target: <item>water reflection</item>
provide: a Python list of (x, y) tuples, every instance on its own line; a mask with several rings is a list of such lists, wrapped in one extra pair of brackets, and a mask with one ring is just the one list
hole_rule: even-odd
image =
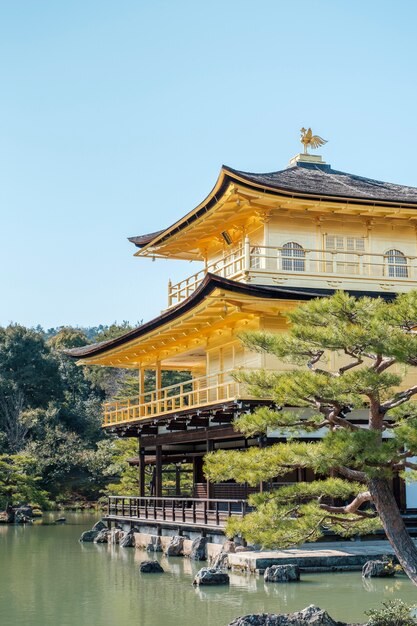
[[(133, 623), (142, 626), (195, 626), (197, 618), (199, 626), (226, 625), (237, 616), (254, 612), (286, 612), (300, 609), (312, 603), (326, 609), (336, 620), (364, 621), (363, 611), (380, 605), (383, 600), (400, 597), (411, 604), (415, 598), (415, 587), (403, 576), (393, 579), (363, 580), (359, 572), (323, 574), (303, 574), (301, 583), (278, 584), (264, 583), (263, 577), (231, 572), (229, 586), (210, 588), (194, 588), (191, 583), (195, 574), (204, 564), (177, 557), (166, 558), (161, 554), (109, 545), (79, 544), (80, 533), (92, 525), (95, 517), (79, 514), (68, 514), (68, 524), (63, 526), (45, 525), (0, 527), (0, 624), (15, 624), (21, 626), (67, 626), (93, 624), (104, 626), (129, 626)], [(139, 574), (139, 563), (150, 558), (159, 560), (166, 573), (153, 575)]]

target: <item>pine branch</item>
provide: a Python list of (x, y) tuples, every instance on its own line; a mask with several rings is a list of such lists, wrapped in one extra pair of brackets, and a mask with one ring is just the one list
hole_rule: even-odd
[(367, 477), (365, 473), (361, 471), (349, 468), (342, 466), (340, 466), (334, 469), (341, 475), (350, 480), (365, 483), (367, 482)]
[(320, 503), (320, 508), (328, 512), (338, 514), (353, 514), (358, 516), (362, 518), (373, 518), (377, 516), (376, 512), (359, 511), (359, 509), (364, 503), (372, 500), (372, 496), (368, 490), (357, 495), (353, 501), (347, 505), (343, 506), (335, 506), (327, 505), (321, 502)]
[(403, 404), (409, 400), (413, 396), (417, 393), (417, 385), (416, 385), (402, 392), (398, 393), (395, 397), (388, 401), (380, 405), (380, 412), (384, 413), (391, 409), (395, 408)]

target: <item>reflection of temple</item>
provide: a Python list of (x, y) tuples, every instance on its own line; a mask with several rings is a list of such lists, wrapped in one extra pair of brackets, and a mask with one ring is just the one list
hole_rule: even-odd
[[(178, 283), (168, 285), (168, 307), (160, 316), (116, 339), (72, 350), (81, 363), (134, 369), (139, 371), (139, 389), (136, 397), (107, 403), (104, 410), (104, 428), (119, 435), (139, 438), (139, 500), (112, 500), (112, 513), (127, 519), (164, 517), (166, 525), (197, 524), (205, 528), (222, 525), (225, 514), (245, 509), (246, 486), (232, 483), (209, 485), (203, 474), (203, 456), (207, 451), (269, 444), (277, 440), (277, 433), (268, 433), (267, 439), (246, 439), (234, 431), (231, 422), (239, 413), (251, 411), (262, 402), (250, 396), (244, 387), (233, 380), (231, 372), (238, 368), (260, 368), (281, 369), (285, 366), (272, 357), (249, 352), (239, 341), (239, 333), (251, 329), (264, 329), (276, 332), (286, 331), (284, 312), (313, 297), (330, 295), (335, 289), (345, 289), (354, 294), (377, 294), (389, 298), (396, 293), (417, 287), (417, 189), (368, 179), (334, 170), (317, 156), (297, 155), (287, 169), (266, 174), (247, 173), (223, 167), (214, 188), (200, 205), (167, 229), (129, 239), (137, 248), (136, 256), (193, 260), (201, 264), (197, 272)], [(154, 496), (163, 497), (163, 469), (166, 464), (192, 463), (194, 499), (181, 500), (181, 480), (177, 480), (176, 498), (164, 502), (150, 497), (145, 488), (145, 463), (154, 466)], [(399, 482), (393, 486), (402, 509), (417, 507), (417, 499), (412, 492)], [(161, 374), (165, 369), (188, 373), (184, 382), (163, 388)], [(154, 370), (156, 383), (152, 392), (144, 392), (145, 370)], [(305, 470), (295, 470), (284, 477), (287, 482), (310, 479)]]

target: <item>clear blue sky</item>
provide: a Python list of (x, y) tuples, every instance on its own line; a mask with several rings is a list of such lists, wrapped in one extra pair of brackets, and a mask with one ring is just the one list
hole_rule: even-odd
[(0, 205), (1, 209), (0, 254), (1, 324), (16, 322), (47, 327), (65, 324), (84, 325), (151, 318), (166, 306), (167, 278), (180, 279), (195, 271), (189, 263), (135, 259), (127, 237), (156, 230), (172, 223), (199, 203), (212, 187), (222, 163), (248, 171), (270, 171), (283, 168), (291, 156), (300, 151), (299, 128), (306, 125), (330, 141), (321, 152), (334, 168), (417, 187), (416, 148), (417, 5), (411, 1), (273, 0), (165, 0), (69, 0), (0, 0)]

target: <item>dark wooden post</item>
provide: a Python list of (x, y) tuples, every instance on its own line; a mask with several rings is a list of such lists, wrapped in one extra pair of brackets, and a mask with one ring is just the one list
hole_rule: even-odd
[[(211, 498), (213, 489), (211, 488), (213, 487), (210, 482), (209, 479), (206, 479), (206, 488), (207, 498)], [(209, 439), (207, 439), (207, 443), (206, 450), (207, 448), (207, 453), (213, 451), (214, 449), (214, 441)]]
[(139, 493), (140, 497), (145, 497), (145, 449), (141, 445), (139, 440)]
[(193, 460), (193, 497), (198, 497), (198, 491), (195, 485), (203, 483), (204, 479), (202, 468), (202, 457), (194, 457)]
[(176, 464), (175, 469), (175, 495), (180, 497), (181, 493), (181, 465)]
[(162, 497), (162, 450), (161, 445), (156, 445), (156, 453), (155, 476), (155, 497)]

